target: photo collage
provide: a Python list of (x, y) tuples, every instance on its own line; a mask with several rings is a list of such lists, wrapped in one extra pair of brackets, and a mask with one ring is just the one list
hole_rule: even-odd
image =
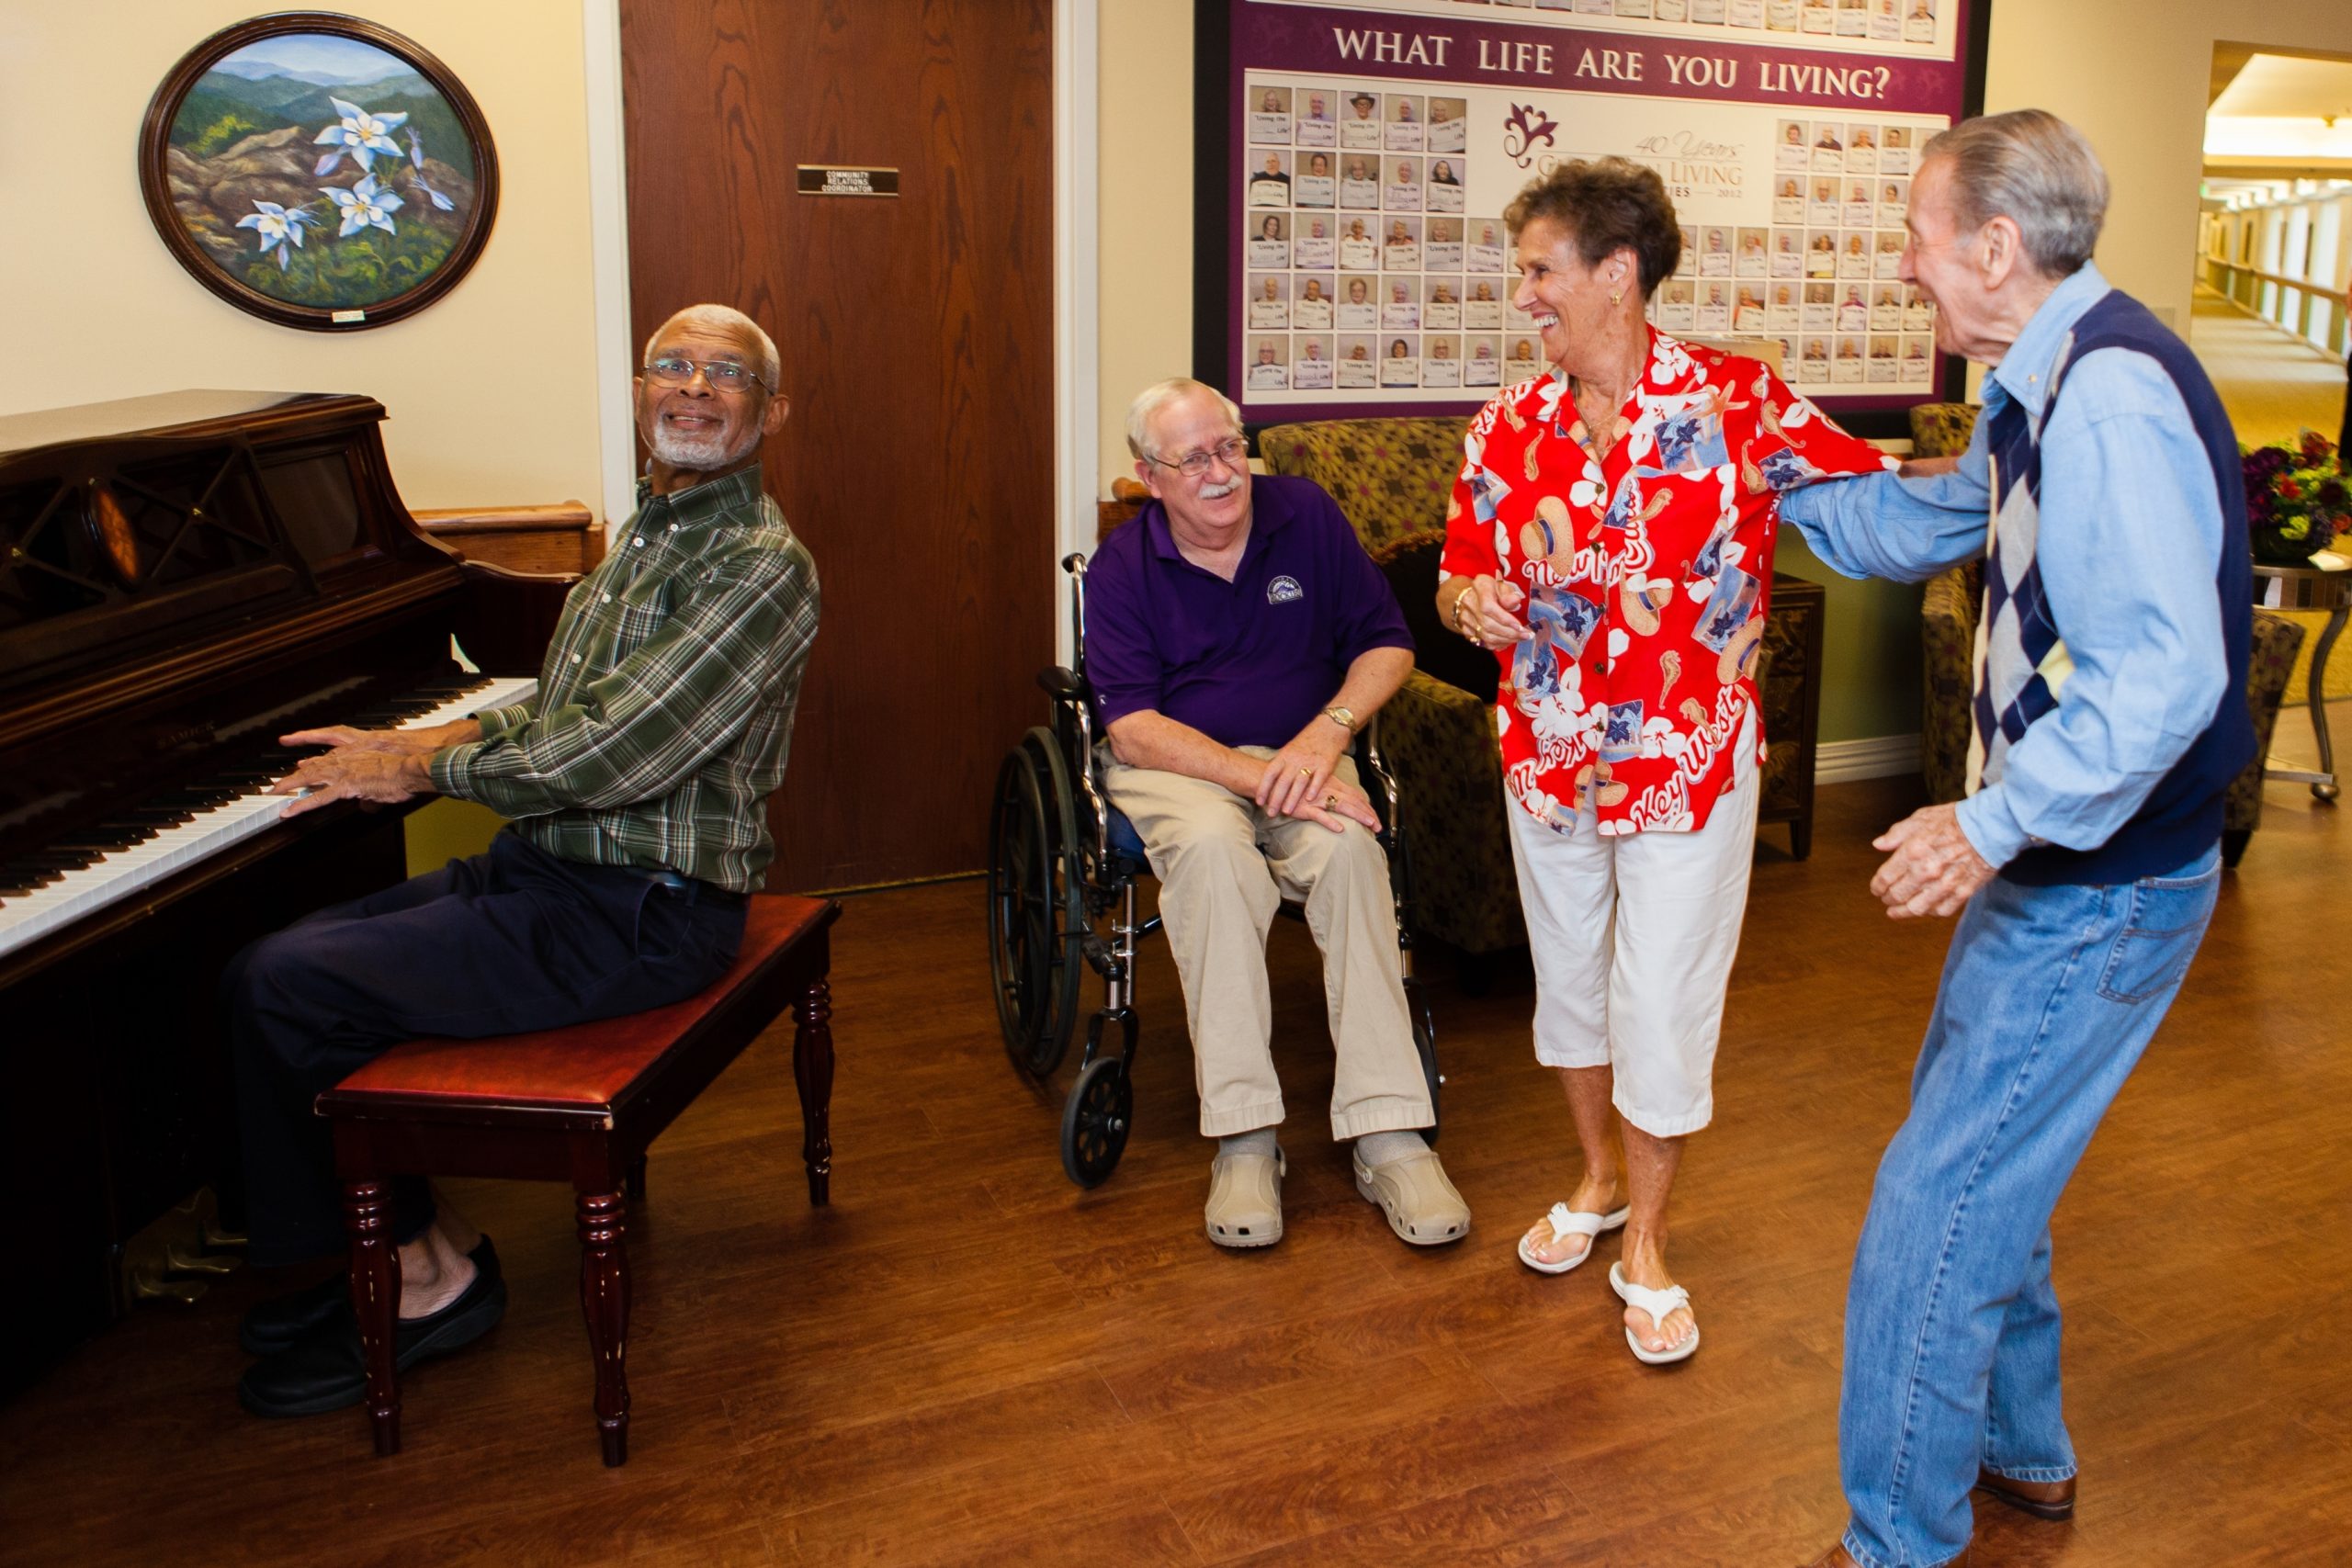
[(1932, 44), (1938, 41), (1938, 17), (1945, 0), (1455, 0), (1456, 4), (1628, 20), (1754, 29), (1767, 33), (1865, 39), (1881, 43)]
[(1887, 387), (1924, 390), (1936, 375), (1932, 306), (1899, 276), (1910, 183), (1918, 141), (1932, 133), (1916, 126), (1838, 119), (1775, 121), (1770, 223), (1752, 226), (1715, 224), (1684, 227), (1681, 263), (1651, 299), (1649, 317), (1668, 333), (1776, 339), (1782, 347), (1782, 378), (1800, 390), (1838, 392)]
[(1343, 85), (1269, 84), (1249, 81), (1244, 227), (1246, 386), (1250, 391), (1495, 389), (1539, 370), (1538, 338), (1529, 317), (1511, 309), (1507, 234), (1499, 215), (1469, 214), (1464, 203), (1465, 99)]
[[(1518, 281), (1498, 199), (1492, 213), (1466, 211), (1466, 99), (1382, 85), (1265, 80), (1247, 77), (1241, 233), (1243, 385), (1248, 394), (1370, 393), (1429, 401), (1521, 381), (1544, 368), (1538, 332), (1512, 302)], [(1835, 395), (1927, 389), (1935, 377), (1931, 308), (1897, 276), (1916, 142), (1930, 132), (1912, 125), (1837, 119), (1773, 121), (1769, 222), (1686, 226), (1681, 264), (1652, 297), (1649, 317), (1659, 331), (1702, 338), (1776, 339), (1784, 379), (1801, 389)]]
[(1462, 199), (1466, 98), (1346, 85), (1270, 85), (1250, 80), (1244, 220), (1244, 380), (1253, 392), (1498, 388), (1541, 370), (1536, 326), (1511, 305), (1510, 242), (1499, 214), (1470, 214)]

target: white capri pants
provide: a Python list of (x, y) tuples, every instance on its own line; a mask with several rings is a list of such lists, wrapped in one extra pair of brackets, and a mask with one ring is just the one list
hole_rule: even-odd
[(1712, 1077), (1728, 976), (1736, 955), (1748, 886), (1760, 787), (1756, 768), (1756, 719), (1751, 708), (1734, 748), (1733, 778), (1699, 831), (1657, 831), (1602, 837), (1589, 802), (1578, 812), (1573, 832), (1562, 833), (1539, 822), (1514, 801), (1507, 802), (1513, 855), (1538, 987), (1533, 1031), (1537, 1059), (1551, 1067), (1613, 1067), (1612, 1103), (1626, 1122), (1656, 1137), (1676, 1136), (1702, 1129), (1712, 1120)]

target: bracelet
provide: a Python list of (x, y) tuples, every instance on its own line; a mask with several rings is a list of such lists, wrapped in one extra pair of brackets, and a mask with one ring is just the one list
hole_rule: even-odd
[(1483, 647), (1483, 641), (1475, 626), (1465, 625), (1463, 614), (1464, 604), (1471, 590), (1467, 588), (1457, 594), (1453, 602), (1453, 617), (1457, 631), (1476, 645)]

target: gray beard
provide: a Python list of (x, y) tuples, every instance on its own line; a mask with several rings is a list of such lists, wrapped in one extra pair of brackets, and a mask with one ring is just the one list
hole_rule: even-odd
[(745, 457), (756, 444), (760, 434), (756, 425), (746, 431), (729, 450), (715, 437), (693, 437), (682, 435), (657, 423), (649, 446), (655, 459), (672, 468), (697, 471), (709, 471), (729, 468)]

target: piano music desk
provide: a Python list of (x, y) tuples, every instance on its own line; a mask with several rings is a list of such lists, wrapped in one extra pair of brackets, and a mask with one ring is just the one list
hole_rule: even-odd
[(582, 1303), (595, 1368), (594, 1406), (605, 1464), (625, 1463), (629, 1404), (625, 1371), (629, 1296), (625, 1239), (627, 1196), (643, 1197), (638, 1177), (648, 1145), (788, 1005), (796, 1017), (794, 1067), (804, 1115), (803, 1155), (812, 1205), (829, 1201), (831, 1052), (828, 933), (841, 908), (832, 901), (764, 893), (752, 897), (741, 950), (728, 973), (698, 996), (658, 1010), (568, 1028), (479, 1040), (418, 1039), (396, 1046), (318, 1099), (318, 1112), (331, 1119), (351, 1242), (351, 1283), (368, 1371), (368, 1412), (379, 1456), (399, 1451), (401, 1402), (392, 1344), (400, 1286), (387, 1177), (413, 1175), (570, 1180), (577, 1194)]

